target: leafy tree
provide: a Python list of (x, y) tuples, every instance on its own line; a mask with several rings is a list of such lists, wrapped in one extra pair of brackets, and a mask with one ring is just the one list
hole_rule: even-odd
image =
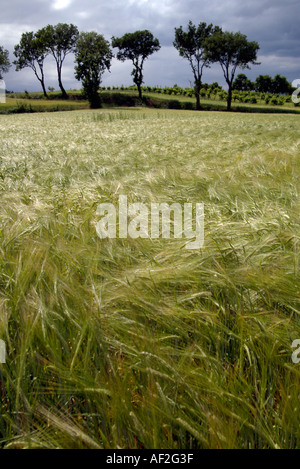
[(48, 97), (45, 86), (44, 73), (44, 61), (48, 53), (42, 41), (32, 32), (22, 33), (20, 43), (16, 45), (14, 49), (14, 54), (17, 59), (13, 62), (16, 67), (16, 71), (18, 71), (28, 67), (32, 69), (36, 77), (41, 84), (43, 91), (45, 97)]
[(287, 94), (291, 93), (293, 89), (291, 85), (285, 77), (278, 74), (273, 78), (268, 75), (260, 75), (256, 78), (255, 87), (256, 91), (263, 93), (278, 94)]
[(0, 77), (1, 81), (3, 78), (3, 74), (8, 72), (8, 71), (10, 67), (9, 54), (8, 50), (4, 49), (1, 45), (0, 47)]
[(208, 87), (212, 90), (222, 90), (222, 87), (217, 83), (219, 82), (214, 82), (208, 85)]
[(259, 49), (258, 43), (254, 41), (250, 42), (248, 41), (246, 36), (239, 32), (236, 33), (219, 30), (208, 39), (206, 45), (207, 51), (207, 55), (211, 61), (220, 63), (228, 87), (227, 110), (231, 111), (232, 92), (232, 88), (235, 75), (237, 68), (250, 69), (249, 64), (257, 64), (257, 53)]
[(272, 87), (273, 93), (278, 94), (287, 94), (292, 92), (292, 87), (290, 83), (288, 82), (287, 78), (278, 74), (277, 74), (272, 81)]
[(196, 109), (200, 110), (201, 107), (200, 102), (200, 93), (202, 80), (203, 70), (205, 67), (209, 67), (210, 61), (206, 53), (206, 49), (205, 47), (207, 39), (213, 34), (221, 28), (216, 27), (214, 28), (212, 24), (207, 25), (204, 21), (196, 27), (190, 20), (188, 24), (187, 32), (183, 31), (182, 26), (175, 28), (175, 39), (173, 43), (174, 47), (179, 51), (179, 55), (189, 61), (194, 77), (194, 91), (196, 99)]
[(251, 82), (251, 80), (249, 80), (245, 74), (238, 74), (236, 79), (234, 80), (232, 88), (233, 90), (246, 91), (250, 91), (254, 90), (254, 83)]
[(82, 80), (84, 93), (89, 101), (91, 108), (99, 108), (101, 105), (100, 97), (98, 91), (99, 91), (102, 75), (106, 69), (109, 71), (112, 57), (112, 52), (108, 41), (105, 40), (103, 36), (94, 32), (84, 32), (80, 34), (75, 51), (75, 76), (77, 80)]
[(256, 78), (255, 85), (255, 89), (257, 92), (264, 93), (271, 93), (273, 92), (273, 88), (272, 77), (268, 75), (260, 75)]
[(142, 93), (141, 86), (143, 82), (143, 69), (144, 61), (152, 54), (160, 49), (159, 40), (153, 36), (151, 32), (147, 30), (137, 31), (133, 33), (127, 33), (118, 38), (112, 36), (112, 46), (120, 50), (117, 54), (117, 58), (122, 61), (128, 59), (133, 62), (134, 68), (132, 72), (133, 80), (137, 87), (138, 88), (139, 98), (142, 99)]
[(67, 55), (74, 52), (79, 35), (78, 27), (72, 24), (60, 23), (54, 26), (49, 25), (39, 30), (36, 35), (44, 45), (46, 49), (54, 58), (56, 63), (58, 76), (58, 82), (64, 99), (69, 98), (62, 84), (62, 65)]

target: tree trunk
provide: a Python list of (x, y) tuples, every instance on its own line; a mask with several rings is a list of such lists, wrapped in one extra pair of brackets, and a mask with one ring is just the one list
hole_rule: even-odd
[(44, 78), (43, 64), (39, 64), (41, 75), (41, 77), (40, 78), (36, 70), (34, 69), (35, 74), (37, 78), (40, 82), (43, 90), (44, 95), (48, 100), (48, 95), (46, 91), (45, 85)]
[(35, 73), (35, 74), (37, 78), (41, 84), (43, 91), (44, 95), (48, 100), (48, 95), (45, 88), (44, 79), (39, 77), (37, 73)]
[(196, 98), (196, 110), (201, 110), (200, 98), (200, 94), (199, 92), (195, 92)]
[(82, 83), (85, 97), (88, 99), (90, 106), (91, 109), (97, 109), (102, 107), (101, 104), (101, 98), (99, 94), (100, 82), (101, 81), (95, 81), (91, 80), (86, 77), (85, 76)]
[(64, 99), (68, 99), (68, 96), (63, 86), (61, 78), (61, 65), (60, 67), (58, 63), (57, 65), (58, 79), (59, 86), (61, 90), (62, 94), (62, 98)]
[(229, 111), (230, 113), (231, 109), (232, 93), (232, 87), (233, 86), (229, 85), (228, 93), (227, 104), (227, 111)]
[(47, 94), (44, 82), (44, 80), (41, 81), (41, 82), (44, 95), (48, 100), (48, 94)]
[(200, 110), (201, 109), (200, 98), (201, 83), (201, 79), (200, 78), (196, 78), (194, 84), (194, 92), (196, 99), (196, 110)]
[(142, 102), (142, 95), (141, 84), (137, 84), (139, 96), (139, 98)]

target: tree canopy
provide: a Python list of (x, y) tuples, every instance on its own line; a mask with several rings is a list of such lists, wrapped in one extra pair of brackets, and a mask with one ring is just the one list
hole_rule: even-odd
[(250, 91), (254, 90), (254, 84), (250, 79), (249, 80), (245, 74), (241, 73), (242, 74), (238, 74), (236, 79), (234, 80), (232, 88), (233, 90), (246, 91)]
[(256, 79), (255, 83), (255, 87), (256, 91), (264, 93), (271, 93), (272, 91), (272, 77), (268, 75), (259, 75)]
[(120, 49), (117, 54), (117, 58), (122, 61), (129, 59), (133, 62), (134, 67), (132, 74), (134, 83), (137, 85), (140, 99), (142, 99), (142, 95), (141, 86), (143, 82), (143, 69), (144, 61), (152, 54), (160, 49), (159, 40), (153, 36), (151, 32), (147, 30), (137, 31), (133, 33), (127, 33), (118, 38), (112, 36), (112, 47)]
[(110, 68), (112, 56), (112, 52), (109, 43), (102, 35), (95, 32), (84, 32), (80, 34), (75, 51), (75, 76), (77, 80), (82, 80), (83, 88), (92, 108), (98, 108), (101, 104), (100, 97), (98, 93), (103, 73)]
[(0, 47), (0, 77), (1, 81), (3, 78), (3, 74), (8, 72), (11, 65), (9, 59), (9, 52), (1, 46)]
[(273, 78), (272, 83), (272, 92), (276, 94), (292, 93), (292, 87), (291, 85), (285, 77), (278, 74)]

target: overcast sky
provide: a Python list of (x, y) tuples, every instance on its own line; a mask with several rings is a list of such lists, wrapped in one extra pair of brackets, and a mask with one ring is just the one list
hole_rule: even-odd
[[(1, 0), (0, 33), (0, 44), (10, 51), (10, 61), (14, 60), (13, 51), (14, 45), (18, 43), (23, 32), (34, 31), (48, 24), (56, 24), (60, 22), (76, 24), (80, 31), (98, 31), (107, 39), (140, 29), (149, 29), (159, 40), (162, 47), (160, 51), (152, 55), (145, 64), (144, 71), (145, 84), (151, 85), (170, 86), (176, 83), (182, 87), (190, 86), (192, 79), (191, 71), (187, 62), (181, 58), (172, 44), (174, 39), (174, 27), (186, 27), (190, 18), (196, 25), (203, 21), (221, 26), (223, 30), (240, 31), (247, 35), (248, 39), (257, 41), (260, 46), (258, 60), (262, 64), (246, 71), (247, 76), (252, 79), (261, 74), (269, 74), (273, 76), (278, 73), (287, 77), (290, 82), (300, 77), (300, 49), (299, 0), (248, 0), (247, 4), (239, 0), (80, 0)], [(39, 84), (32, 71), (28, 69), (16, 72), (13, 66), (5, 78), (7, 89), (15, 91), (32, 91), (39, 90)], [(123, 63), (113, 59), (111, 73), (105, 73), (102, 84), (107, 86), (132, 84), (131, 70), (132, 66), (130, 62)], [(63, 81), (65, 88), (80, 88), (80, 83), (74, 79), (74, 58), (72, 54), (66, 59), (63, 69)], [(54, 59), (48, 57), (45, 64), (46, 86), (52, 86), (58, 89)], [(220, 66), (215, 65), (210, 69), (206, 69), (202, 80), (209, 83), (216, 81), (225, 85)]]

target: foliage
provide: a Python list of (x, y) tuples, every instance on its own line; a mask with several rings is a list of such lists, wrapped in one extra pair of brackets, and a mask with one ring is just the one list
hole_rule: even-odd
[(171, 109), (181, 109), (181, 105), (180, 101), (176, 100), (172, 100), (168, 101), (168, 108)]
[(4, 49), (3, 46), (0, 46), (0, 80), (4, 79), (3, 78), (3, 74), (8, 72), (11, 65), (9, 59), (9, 54), (8, 50)]
[(101, 106), (100, 98), (98, 93), (102, 76), (105, 70), (109, 70), (112, 57), (112, 53), (108, 41), (105, 40), (103, 36), (94, 32), (80, 33), (75, 52), (75, 62), (76, 60), (75, 75), (76, 79), (82, 80), (84, 93), (89, 101), (91, 108), (97, 108)]
[(273, 94), (283, 94), (292, 93), (293, 89), (291, 85), (285, 77), (278, 74), (273, 78), (268, 75), (260, 75), (256, 78), (255, 87), (256, 91), (261, 92)]
[(234, 81), (232, 87), (233, 90), (246, 91), (250, 91), (254, 90), (254, 83), (251, 82), (251, 80), (249, 80), (245, 74), (238, 74), (236, 79)]
[(256, 91), (264, 93), (272, 93), (272, 87), (273, 89), (272, 82), (272, 77), (268, 75), (259, 75), (256, 79), (255, 83), (255, 87)]
[(118, 48), (117, 58), (122, 61), (128, 59), (132, 61), (134, 66), (132, 73), (133, 78), (133, 82), (137, 85), (140, 99), (142, 99), (142, 93), (141, 86), (143, 82), (143, 71), (144, 61), (151, 55), (159, 50), (160, 48), (159, 40), (153, 36), (151, 32), (147, 30), (137, 31), (133, 33), (127, 33), (120, 37), (112, 37), (112, 47)]

